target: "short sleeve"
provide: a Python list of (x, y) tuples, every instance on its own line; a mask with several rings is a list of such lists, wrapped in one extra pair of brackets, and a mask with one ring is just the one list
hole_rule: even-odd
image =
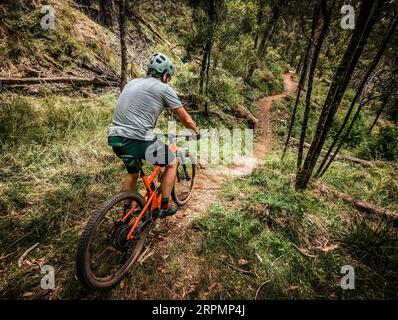
[(171, 110), (174, 109), (181, 107), (182, 107), (182, 104), (175, 91), (169, 86), (167, 86), (164, 92), (163, 98), (164, 104), (166, 108)]

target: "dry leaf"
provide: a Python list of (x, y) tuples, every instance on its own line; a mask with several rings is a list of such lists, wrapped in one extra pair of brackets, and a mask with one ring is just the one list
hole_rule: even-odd
[(219, 283), (215, 282), (213, 283), (208, 286), (208, 290), (212, 290), (219, 287)]
[(123, 281), (121, 281), (119, 286), (121, 290), (122, 289), (125, 287), (125, 282)]
[(33, 261), (37, 264), (38, 264), (41, 269), (45, 263), (45, 259), (43, 258), (41, 258)]
[(322, 247), (318, 247), (321, 251), (326, 252), (328, 252), (336, 249), (337, 247), (338, 249), (338, 244), (333, 244), (328, 246)]
[(244, 259), (240, 259), (238, 262), (239, 265), (242, 266), (248, 264), (248, 261)]
[(290, 291), (296, 290), (300, 288), (300, 286), (298, 285), (292, 285), (287, 289)]
[(34, 293), (32, 292), (27, 291), (29, 292), (24, 292), (22, 295), (22, 297), (30, 297), (34, 295)]
[(261, 263), (263, 263), (263, 259), (262, 258), (257, 252), (256, 255), (258, 259)]

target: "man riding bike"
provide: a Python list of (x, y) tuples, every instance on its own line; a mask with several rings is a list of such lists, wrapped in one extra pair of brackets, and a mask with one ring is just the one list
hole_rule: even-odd
[(177, 161), (175, 150), (156, 138), (153, 132), (160, 114), (166, 108), (173, 111), (185, 127), (192, 130), (199, 136), (199, 131), (194, 121), (183, 106), (176, 93), (168, 84), (175, 72), (175, 68), (169, 58), (161, 53), (155, 53), (149, 58), (147, 76), (129, 81), (123, 89), (118, 99), (111, 124), (109, 128), (108, 143), (112, 147), (115, 154), (123, 161), (128, 173), (124, 180), (123, 191), (136, 191), (139, 168), (138, 170), (137, 161), (144, 160), (154, 165), (166, 167), (162, 176), (160, 188), (162, 195), (160, 217), (170, 216), (177, 212), (179, 206), (168, 204), (176, 177)]

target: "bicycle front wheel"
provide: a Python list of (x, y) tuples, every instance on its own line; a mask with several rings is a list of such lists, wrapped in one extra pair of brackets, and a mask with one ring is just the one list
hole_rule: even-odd
[[(127, 241), (127, 235), (131, 228), (128, 224), (130, 220), (137, 217), (139, 213), (145, 205), (145, 200), (140, 194), (131, 192), (122, 192), (117, 194), (103, 204), (90, 218), (82, 234), (77, 252), (76, 262), (77, 276), (82, 284), (89, 289), (94, 290), (107, 290), (115, 286), (134, 264), (137, 260), (142, 250), (149, 231), (150, 224), (145, 227), (141, 221), (137, 228), (142, 227), (137, 235), (131, 240)], [(125, 213), (131, 206), (135, 206), (135, 209), (131, 216), (125, 221), (121, 221)]]
[(196, 170), (196, 166), (194, 158), (187, 152), (178, 152), (178, 159), (177, 174), (174, 186), (171, 195), (174, 202), (180, 206), (185, 205), (189, 200), (192, 194), (194, 186), (195, 180)]

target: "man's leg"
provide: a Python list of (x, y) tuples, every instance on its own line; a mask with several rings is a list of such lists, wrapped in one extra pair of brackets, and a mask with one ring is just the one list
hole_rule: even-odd
[(131, 174), (129, 172), (124, 179), (123, 187), (123, 191), (130, 191), (137, 192), (137, 187), (138, 173)]
[(168, 145), (168, 159), (171, 160), (165, 169), (164, 175), (162, 178), (160, 189), (162, 194), (161, 205), (162, 212), (161, 213), (161, 217), (166, 217), (164, 216), (172, 215), (176, 213), (178, 209), (178, 205), (170, 206), (169, 203), (170, 196), (176, 179), (178, 159), (174, 155), (177, 150), (175, 145)]
[(176, 177), (177, 165), (177, 161), (175, 158), (174, 161), (165, 167), (165, 171), (162, 176), (160, 188), (162, 196), (162, 209), (167, 209), (168, 207), (168, 203), (174, 184)]

